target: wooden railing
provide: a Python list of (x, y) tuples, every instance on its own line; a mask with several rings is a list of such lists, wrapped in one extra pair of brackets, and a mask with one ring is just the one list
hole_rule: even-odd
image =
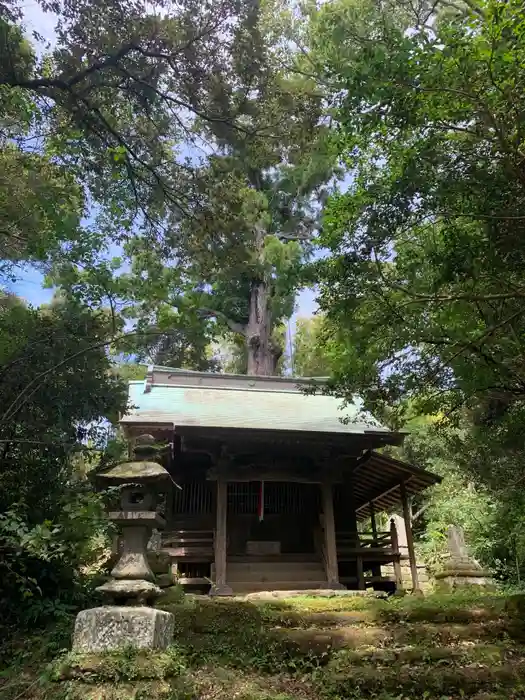
[(355, 552), (365, 550), (371, 550), (392, 551), (392, 537), (390, 532), (380, 532), (376, 533), (366, 532), (354, 532), (336, 531), (336, 538), (338, 553)]
[(401, 586), (400, 558), (397, 533), (393, 522), (389, 532), (354, 532), (336, 531), (336, 538), (338, 561), (349, 563), (355, 562), (355, 577), (352, 581), (357, 582), (357, 587), (363, 589), (370, 583), (383, 580), (381, 573), (381, 566), (393, 562), (396, 585)]
[(388, 549), (392, 547), (392, 538), (390, 532), (362, 532), (358, 534), (361, 548), (386, 548)]

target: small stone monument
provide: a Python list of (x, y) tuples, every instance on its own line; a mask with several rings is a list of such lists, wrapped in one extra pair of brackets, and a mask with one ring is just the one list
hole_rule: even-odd
[(154, 460), (159, 455), (152, 436), (138, 437), (134, 455), (135, 461), (123, 463), (96, 477), (97, 482), (104, 487), (121, 486), (120, 502), (121, 510), (109, 512), (109, 518), (121, 528), (123, 541), (119, 558), (111, 572), (111, 580), (96, 589), (107, 599), (109, 604), (80, 612), (76, 618), (72, 650), (80, 652), (102, 652), (130, 646), (135, 648), (150, 649), (165, 649), (172, 640), (174, 625), (173, 614), (149, 607), (162, 590), (155, 584), (155, 577), (148, 562), (147, 545), (153, 530), (164, 526), (165, 520), (156, 512), (157, 500), (161, 485), (171, 478), (165, 468)]
[(484, 570), (478, 562), (469, 554), (465, 541), (464, 532), (461, 527), (453, 525), (447, 529), (448, 551), (443, 570), (435, 575), (439, 588), (451, 591), (461, 587), (478, 586), (490, 588), (493, 584), (490, 573)]

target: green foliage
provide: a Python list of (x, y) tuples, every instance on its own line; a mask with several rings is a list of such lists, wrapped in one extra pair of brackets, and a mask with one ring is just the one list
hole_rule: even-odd
[[(35, 524), (23, 504), (13, 504), (12, 508), (0, 516), (0, 539), (4, 553), (2, 565), (2, 604), (7, 614), (4, 619), (7, 624), (14, 618), (24, 625), (40, 624), (48, 620), (67, 619), (89, 596), (89, 582), (82, 579), (81, 568), (105, 558), (109, 540), (109, 526), (101, 499), (84, 487), (66, 489), (58, 505), (60, 510), (53, 521), (48, 519)], [(17, 611), (11, 609), (16, 605), (20, 606)]]
[[(191, 169), (178, 152), (184, 142), (192, 142), (190, 132), (196, 119), (236, 119), (235, 115), (218, 114), (205, 98), (206, 88), (215, 75), (227, 75), (232, 56), (221, 49), (234, 39), (237, 19), (246, 12), (245, 4), (226, 0), (212, 4), (188, 0), (168, 7), (160, 14), (146, 2), (127, 3), (122, 0), (93, 3), (89, 0), (78, 2), (67, 1), (57, 4), (39, 3), (44, 11), (52, 9), (56, 16), (56, 47), (40, 56), (23, 37), (21, 12), (3, 10), (0, 85), (10, 101), (13, 95), (25, 95), (39, 107), (31, 118), (40, 144), (54, 161), (64, 163), (89, 192), (92, 201), (101, 205), (99, 223), (117, 236), (137, 224), (151, 232), (160, 224), (164, 205), (184, 211), (188, 201)], [(174, 56), (185, 58), (174, 62)]]
[(2, 549), (0, 598), (4, 625), (17, 621), (37, 623), (56, 616), (78, 602), (85, 592), (81, 568), (94, 563), (100, 556), (106, 544), (107, 523), (100, 498), (93, 494), (84, 472), (100, 462), (101, 454), (108, 437), (108, 428), (101, 425), (102, 418), (113, 418), (126, 407), (126, 387), (111, 373), (104, 340), (108, 333), (107, 317), (60, 298), (38, 310), (26, 307), (17, 298), (3, 297), (0, 315), (0, 361), (3, 397), (0, 433), (0, 545)]
[(151, 314), (144, 315), (136, 307), (127, 313), (128, 318), (135, 319), (136, 324), (134, 334), (118, 342), (117, 347), (121, 352), (127, 353), (140, 362), (146, 361), (150, 364), (200, 371), (217, 371), (220, 365), (211, 352), (210, 344), (214, 331), (211, 322), (202, 318), (195, 307), (195, 301), (192, 296), (177, 300), (178, 309), (167, 303), (162, 303), (151, 300), (147, 304), (155, 309)]
[(164, 605), (174, 604), (178, 604), (183, 603), (185, 598), (185, 594), (183, 586), (179, 583), (174, 584), (164, 591), (163, 600)]
[(327, 324), (323, 316), (319, 315), (308, 318), (297, 318), (293, 352), (293, 371), (295, 376), (302, 377), (328, 377), (331, 373), (331, 366), (328, 347)]
[(447, 550), (446, 532), (449, 525), (455, 524), (463, 527), (471, 554), (500, 580), (519, 585), (525, 575), (524, 561), (525, 557), (523, 524), (524, 500), (509, 472), (512, 458), (507, 454), (501, 466), (495, 461), (496, 449), (473, 433), (469, 420), (465, 417), (460, 428), (438, 417), (420, 416), (408, 423), (409, 433), (401, 448), (394, 448), (397, 457), (442, 476), (443, 481), (415, 498), (413, 504), (414, 529), (419, 539), (419, 550), (431, 570), (440, 570), (443, 555)]
[(406, 6), (344, 0), (321, 7), (311, 25), (312, 60), (331, 87), (339, 153), (353, 176), (348, 192), (334, 197), (326, 208), (321, 242), (332, 254), (317, 266), (322, 278), (320, 306), (338, 323), (344, 352), (336, 372), (343, 392), (360, 391), (371, 405), (399, 402), (400, 397), (417, 395), (427, 412), (499, 400), (501, 412), (522, 398), (523, 341), (521, 330), (523, 276), (522, 211), (525, 204), (522, 173), (521, 136), (523, 128), (523, 5), (489, 0), (453, 7), (420, 3), (412, 14)]
[(122, 381), (127, 381), (146, 379), (147, 369), (147, 365), (145, 365), (133, 362), (122, 362), (114, 366), (113, 370)]
[(214, 353), (217, 357), (222, 370), (225, 373), (246, 375), (247, 371), (247, 352), (246, 345), (243, 338), (239, 335), (226, 333), (213, 345)]
[(525, 466), (522, 442), (524, 412), (523, 261), (525, 251), (521, 229), (525, 213), (522, 162), (524, 51), (524, 5), (487, 0), (455, 4), (339, 0), (312, 12), (308, 35), (311, 62), (328, 92), (335, 126), (333, 141), (350, 174), (348, 190), (331, 198), (325, 208), (319, 241), (330, 253), (313, 267), (320, 278), (320, 306), (335, 332), (321, 340), (332, 361), (332, 391), (346, 398), (359, 393), (373, 412), (394, 427), (403, 427), (409, 415), (440, 415), (441, 429), (421, 428), (408, 438), (402, 457), (444, 475), (444, 483), (414, 505), (425, 509), (416, 522), (427, 557), (433, 564), (442, 548), (447, 524), (463, 524), (474, 555), (504, 579), (518, 584), (523, 578), (523, 516), (525, 505), (520, 487)]
[[(291, 55), (288, 43), (291, 14), (285, 4), (224, 1), (213, 3), (185, 0), (158, 14), (146, 1), (130, 5), (122, 0), (67, 2), (51, 6), (57, 17), (57, 47), (41, 56), (24, 37), (20, 11), (2, 8), (0, 92), (5, 186), (5, 259), (9, 262), (32, 261), (49, 263), (49, 283), (61, 284), (81, 302), (110, 307), (114, 322), (133, 321), (137, 334), (124, 347), (140, 360), (197, 369), (218, 369), (208, 350), (210, 341), (227, 328), (251, 337), (262, 336), (263, 355), (272, 355), (274, 367), (282, 352), (273, 330), (291, 315), (303, 249), (315, 223), (314, 200), (332, 169), (333, 158), (320, 146), (328, 131), (322, 121), (322, 101), (314, 82), (294, 74), (282, 62)], [(259, 307), (263, 317), (247, 332), (248, 319)], [(257, 305), (252, 291), (256, 283), (263, 292)], [(120, 254), (109, 259), (108, 250), (117, 244)], [(91, 221), (84, 231), (79, 222), (82, 214)], [(124, 299), (123, 313), (115, 312)]]
[(3, 12), (0, 21), (0, 51), (2, 67), (0, 75), (0, 283), (15, 276), (15, 264), (21, 262), (43, 263), (54, 259), (63, 243), (77, 242), (80, 232), (80, 220), (85, 210), (84, 193), (69, 169), (45, 152), (40, 136), (43, 126), (43, 103), (39, 101), (36, 94), (31, 94), (19, 86), (8, 86), (10, 79), (21, 82), (31, 78), (37, 59), (30, 43), (24, 36), (22, 29)]
[(0, 149), (0, 273), (3, 278), (13, 273), (13, 264), (20, 261), (43, 262), (50, 260), (56, 255), (62, 243), (76, 239), (79, 234), (79, 222), (84, 208), (82, 194), (73, 177), (65, 169), (58, 166), (45, 156), (25, 152), (13, 145), (7, 144)]
[(478, 482), (460, 464), (453, 447), (453, 438), (459, 432), (450, 426), (446, 426), (433, 419), (413, 427), (399, 451), (400, 457), (410, 463), (415, 464), (441, 476), (443, 481), (418, 497), (413, 503), (414, 529), (421, 536), (420, 549), (431, 571), (437, 571), (442, 565), (443, 555), (447, 550), (446, 532), (449, 525), (458, 525), (464, 529), (465, 537), (472, 555), (486, 566), (497, 570), (498, 545), (501, 540), (501, 532), (498, 527), (498, 510), (497, 501), (487, 488)]

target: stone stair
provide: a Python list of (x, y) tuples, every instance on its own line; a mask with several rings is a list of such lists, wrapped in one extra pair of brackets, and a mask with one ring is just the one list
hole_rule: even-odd
[(229, 560), (227, 566), (227, 582), (235, 594), (263, 591), (282, 590), (302, 590), (326, 588), (327, 584), (325, 572), (321, 562), (315, 559), (293, 560), (286, 560), (281, 556), (277, 562), (269, 557), (247, 557), (240, 560)]

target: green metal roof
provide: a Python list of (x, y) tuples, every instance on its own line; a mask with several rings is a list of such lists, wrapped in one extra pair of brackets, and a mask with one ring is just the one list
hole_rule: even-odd
[[(129, 386), (129, 411), (121, 420), (124, 425), (166, 423), (181, 426), (315, 432), (316, 433), (363, 434), (369, 432), (389, 434), (389, 430), (380, 425), (371, 415), (363, 411), (361, 402), (357, 400), (343, 408), (341, 400), (320, 394), (306, 395), (301, 389), (312, 381), (270, 377), (257, 377), (191, 372), (162, 367), (151, 367), (145, 381), (130, 381)], [(342, 422), (343, 417), (349, 419), (347, 423)]]

